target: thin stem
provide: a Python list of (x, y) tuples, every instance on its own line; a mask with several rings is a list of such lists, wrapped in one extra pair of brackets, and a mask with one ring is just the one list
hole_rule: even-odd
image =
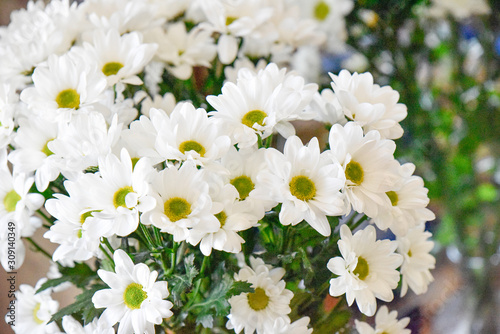
[(151, 236), (148, 229), (144, 225), (140, 223), (139, 226), (140, 226), (140, 230), (145, 238), (147, 245), (149, 250), (156, 250), (156, 248)]
[(114, 254), (114, 250), (115, 251), (113, 247), (111, 245), (108, 239), (107, 238), (103, 238), (103, 243), (105, 244), (112, 254)]
[(40, 252), (46, 256), (50, 259), (52, 259), (52, 256), (46, 251), (37, 244), (32, 238), (28, 237), (26, 237), (25, 240), (26, 240), (34, 246), (38, 252)]
[(113, 259), (112, 257), (103, 246), (104, 245), (100, 244), (99, 247), (104, 254), (110, 261), (114, 270), (115, 267), (115, 264)]
[(37, 213), (47, 222), (51, 225), (54, 225), (54, 223), (53, 219), (52, 219), (41, 210), (37, 210)]

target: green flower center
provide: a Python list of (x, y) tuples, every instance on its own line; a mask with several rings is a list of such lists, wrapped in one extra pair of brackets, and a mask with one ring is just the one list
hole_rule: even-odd
[(314, 9), (314, 17), (320, 21), (321, 21), (325, 20), (328, 15), (330, 11), (328, 4), (323, 1), (319, 1), (316, 5)]
[(199, 142), (191, 140), (187, 141), (185, 141), (180, 144), (179, 149), (183, 154), (186, 152), (193, 151), (197, 152), (201, 157), (203, 157), (206, 151), (204, 147)]
[(57, 103), (59, 108), (61, 108), (78, 109), (80, 105), (80, 96), (76, 90), (74, 89), (67, 89), (62, 91), (57, 95), (56, 100)]
[(347, 165), (345, 171), (345, 175), (347, 179), (358, 185), (362, 183), (364, 178), (364, 173), (363, 169), (359, 163), (355, 161), (351, 160)]
[(239, 18), (235, 17), (227, 17), (226, 20), (226, 26), (230, 25), (231, 24), (236, 20)]
[(21, 200), (21, 196), (14, 190), (12, 190), (6, 194), (3, 201), (4, 206), (7, 212), (14, 212), (16, 208), (17, 203)]
[(248, 112), (243, 116), (242, 120), (242, 124), (243, 124), (251, 128), (253, 128), (254, 124), (256, 123), (261, 126), (265, 125), (264, 124), (264, 120), (267, 116), (268, 115), (264, 112), (260, 110), (253, 110)]
[(137, 283), (132, 283), (127, 286), (127, 287), (124, 292), (123, 297), (125, 305), (129, 308), (135, 310), (133, 309), (138, 309), (140, 308), (142, 303), (147, 297), (147, 293), (143, 290), (143, 286)]
[(33, 318), (36, 323), (39, 324), (39, 325), (44, 323), (46, 321), (44, 321), (38, 317), (38, 312), (40, 309), (41, 305), (42, 304), (38, 303), (35, 306), (34, 310), (33, 308)]
[(363, 280), (368, 276), (369, 272), (369, 266), (367, 261), (362, 257), (358, 257), (358, 260), (357, 265), (354, 271), (352, 272), (361, 280)]
[[(103, 210), (90, 210), (92, 211), (88, 211), (82, 214), (80, 218), (80, 224), (83, 225), (88, 217), (91, 217), (94, 212), (100, 212)], [(83, 232), (81, 227), (77, 232), (77, 234), (78, 238), (82, 238), (82, 234)]]
[(239, 194), (240, 198), (240, 200), (244, 200), (254, 188), (255, 186), (250, 177), (246, 176), (247, 175), (243, 175), (232, 179), (230, 182), (237, 190)]
[(398, 198), (399, 200), (397, 193), (393, 191), (390, 191), (386, 192), (386, 194), (389, 198), (391, 202), (392, 206), (396, 206), (398, 203)]
[(182, 198), (178, 197), (174, 197), (167, 200), (164, 204), (164, 212), (171, 222), (175, 222), (179, 220), (187, 218), (191, 212), (191, 204), (186, 200)]
[(113, 203), (115, 207), (115, 208), (122, 207), (126, 207), (125, 198), (129, 193), (133, 192), (133, 188), (130, 186), (126, 186), (116, 191), (113, 197)]
[(117, 74), (120, 69), (123, 68), (123, 64), (122, 64), (118, 62), (108, 62), (103, 66), (102, 71), (106, 76), (109, 76)]
[(248, 293), (248, 297), (247, 295), (249, 305), (253, 310), (258, 311), (265, 309), (269, 303), (269, 298), (266, 294), (263, 288), (256, 288), (254, 293)]
[(48, 147), (48, 143), (52, 141), (54, 139), (51, 139), (47, 141), (41, 150), (41, 152), (45, 154), (47, 156), (49, 156), (53, 154), (53, 153)]
[(304, 201), (308, 201), (314, 198), (316, 194), (316, 188), (314, 182), (306, 176), (300, 175), (292, 178), (289, 184), (291, 194), (297, 198)]
[(136, 168), (135, 167), (135, 166), (140, 159), (138, 158), (131, 158), (132, 165), (132, 169)]
[(217, 214), (215, 214), (215, 217), (219, 220), (221, 229), (225, 224), (227, 219), (227, 214), (223, 211), (222, 211)]

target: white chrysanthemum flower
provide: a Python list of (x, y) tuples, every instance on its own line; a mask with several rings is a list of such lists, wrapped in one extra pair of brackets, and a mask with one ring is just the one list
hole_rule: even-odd
[(149, 211), (154, 208), (156, 204), (155, 199), (147, 195), (149, 191), (149, 178), (152, 172), (152, 168), (147, 159), (139, 159), (134, 165), (126, 149), (122, 149), (120, 159), (112, 153), (98, 159), (99, 172), (86, 178), (86, 191), (94, 219), (88, 226), (87, 231), (96, 238), (114, 236), (112, 235), (124, 236), (128, 235), (137, 229), (139, 222), (139, 212)]
[(332, 273), (339, 276), (330, 280), (330, 295), (335, 297), (345, 294), (349, 307), (355, 301), (360, 311), (364, 314), (370, 316), (374, 315), (377, 307), (376, 298), (387, 302), (393, 299), (393, 290), (397, 287), (400, 277), (399, 273), (396, 269), (402, 264), (403, 257), (395, 252), (398, 245), (395, 241), (385, 240), (376, 240), (376, 232), (374, 226), (368, 226), (363, 230), (359, 230), (353, 236), (347, 225), (342, 225), (340, 231), (341, 239), (337, 242), (342, 256), (329, 259), (327, 266)]
[(397, 311), (393, 311), (389, 312), (388, 308), (385, 305), (380, 308), (375, 317), (375, 328), (371, 327), (370, 325), (365, 322), (359, 321), (356, 318), (355, 322), (356, 330), (361, 334), (376, 334), (380, 333), (393, 334), (411, 334), (411, 330), (404, 328), (410, 323), (410, 318), (406, 317), (399, 320), (397, 319), (398, 313)]
[(232, 65), (233, 66), (226, 66), (224, 69), (225, 78), (225, 82), (232, 82), (236, 84), (239, 70), (243, 68), (246, 68), (250, 70), (256, 75), (260, 70), (264, 70), (268, 63), (265, 59), (260, 59), (255, 65), (249, 58), (243, 57), (239, 57), (241, 58), (236, 59)]
[(154, 44), (147, 44), (142, 42), (142, 35), (135, 31), (120, 36), (117, 30), (110, 30), (108, 31), (96, 30), (93, 35), (90, 43), (84, 43), (83, 46), (86, 52), (81, 55), (82, 59), (90, 63), (94, 62), (107, 80), (108, 86), (112, 86), (120, 81), (124, 83), (136, 85), (142, 84), (142, 80), (136, 75), (142, 72), (145, 66), (154, 56), (158, 46)]
[(216, 47), (209, 31), (195, 27), (187, 33), (186, 26), (184, 22), (178, 22), (168, 25), (166, 32), (160, 29), (156, 30), (148, 36), (149, 40), (156, 42), (159, 46), (156, 56), (166, 63), (166, 69), (176, 77), (182, 80), (186, 80), (190, 78), (193, 72), (193, 66), (200, 66), (211, 67), (210, 62), (216, 57)]
[(428, 191), (424, 186), (423, 178), (412, 174), (415, 170), (415, 165), (408, 163), (403, 165), (399, 169), (401, 178), (396, 187), (386, 193), (392, 205), (389, 207), (385, 206), (379, 212), (377, 216), (373, 218), (373, 222), (382, 230), (389, 228), (396, 236), (404, 236), (410, 228), (435, 219), (434, 213), (425, 207), (429, 204), (429, 199), (427, 195)]
[(487, 1), (483, 0), (433, 0), (431, 5), (428, 9), (428, 14), (432, 17), (442, 18), (450, 14), (457, 20), (463, 20), (471, 16), (478, 15), (485, 15), (491, 13), (491, 9), (489, 6)]
[(200, 107), (196, 109), (190, 102), (181, 102), (174, 109), (169, 118), (159, 132), (156, 141), (155, 148), (164, 159), (181, 161), (192, 160), (196, 162), (196, 164), (208, 167), (225, 154), (231, 144), (230, 138), (226, 135), (222, 135), (219, 127), (212, 117), (209, 118), (206, 111)]
[(150, 117), (150, 111), (152, 108), (156, 109), (160, 109), (164, 111), (168, 115), (170, 115), (174, 109), (176, 105), (176, 101), (175, 97), (172, 93), (168, 92), (162, 96), (158, 94), (152, 98), (148, 95), (142, 100), (141, 105), (141, 114)]
[(58, 124), (41, 117), (33, 117), (26, 119), (20, 119), (17, 133), (13, 141), (14, 150), (9, 154), (8, 158), (14, 167), (14, 171), (25, 173), (35, 172), (35, 183), (38, 191), (45, 191), (49, 183), (57, 178), (59, 171), (54, 159), (58, 159), (53, 154), (49, 147), (49, 143), (57, 137), (58, 129)]
[(269, 329), (272, 329), (278, 318), (287, 318), (291, 310), (289, 305), (293, 295), (291, 291), (285, 288), (285, 281), (281, 280), (286, 271), (282, 268), (273, 268), (265, 263), (260, 259), (256, 259), (250, 256), (251, 267), (247, 266), (241, 269), (235, 276), (235, 280), (240, 281), (249, 282), (255, 291), (250, 293), (244, 293), (232, 297), (228, 300), (231, 308), (226, 327), (240, 333), (243, 329), (245, 334), (251, 334), (256, 331), (259, 334), (267, 333)]
[(146, 225), (152, 224), (161, 229), (161, 232), (165, 232), (173, 235), (175, 243), (188, 239), (191, 231), (194, 230), (197, 236), (218, 231), (220, 227), (218, 219), (211, 213), (212, 203), (209, 193), (209, 184), (205, 181), (203, 171), (198, 170), (195, 165), (189, 162), (185, 162), (179, 169), (172, 167), (160, 171), (152, 180), (152, 194), (156, 199), (156, 206), (153, 210), (145, 212), (141, 216), (141, 222)]
[(399, 163), (395, 160), (393, 155), (396, 146), (393, 140), (381, 139), (378, 131), (371, 131), (364, 136), (362, 128), (353, 122), (349, 122), (343, 127), (337, 123), (331, 128), (329, 136), (330, 151), (333, 156), (344, 168), (346, 179), (346, 185), (343, 191), (354, 209), (360, 213), (364, 213), (370, 217), (375, 217), (378, 213), (380, 207), (390, 208), (391, 204), (386, 192), (392, 190), (398, 175)]
[[(37, 282), (35, 288), (26, 284), (21, 284), (18, 291), (15, 293), (16, 297), (16, 313), (15, 326), (11, 327), (16, 334), (34, 333), (39, 334), (59, 333), (59, 329), (56, 322), (48, 323), (52, 316), (52, 315), (56, 313), (59, 307), (59, 303), (51, 298), (51, 289), (45, 290), (39, 293), (35, 293), (47, 279), (43, 278)], [(8, 313), (6, 319), (8, 322)]]
[(17, 102), (18, 98), (14, 91), (12, 85), (0, 84), (0, 149), (4, 149), (9, 145), (12, 140), (12, 135), (15, 125), (14, 119), (15, 111), (15, 106)]
[(62, 319), (62, 324), (65, 334), (115, 334), (115, 329), (111, 326), (106, 324), (103, 320), (96, 318), (91, 322), (84, 326), (76, 320), (71, 316), (64, 316)]
[(433, 277), (429, 270), (434, 269), (436, 260), (430, 253), (434, 246), (434, 242), (428, 239), (433, 235), (429, 232), (424, 230), (426, 224), (422, 224), (409, 230), (405, 236), (397, 238), (398, 245), (398, 251), (404, 258), (401, 268), (402, 279), (401, 296), (403, 296), (407, 293), (408, 287), (417, 294), (422, 294), (426, 292), (429, 284), (433, 281)]
[(342, 70), (338, 76), (330, 73), (332, 80), (332, 87), (342, 107), (346, 117), (363, 127), (365, 133), (375, 129), (380, 132), (382, 138), (393, 139), (400, 138), (404, 132), (399, 122), (403, 120), (407, 115), (407, 109), (404, 104), (398, 103), (399, 97), (399, 93), (388, 86), (381, 87), (373, 82), (373, 78), (372, 74), (368, 72), (360, 74), (356, 73), (351, 74), (346, 70)]
[(94, 103), (99, 102), (106, 87), (106, 79), (96, 71), (93, 67), (89, 66), (84, 62), (79, 61), (74, 55), (68, 53), (61, 56), (52, 55), (48, 58), (47, 62), (37, 66), (32, 76), (34, 86), (24, 89), (21, 94), (21, 100), (29, 105), (30, 108), (41, 116), (53, 119), (59, 119), (63, 121), (69, 121), (73, 113), (77, 110), (84, 109)]
[(314, 95), (313, 99), (308, 107), (318, 115), (314, 119), (326, 124), (330, 126), (337, 124), (345, 125), (347, 121), (342, 110), (342, 107), (339, 102), (336, 96), (331, 89), (323, 89), (320, 94), (319, 92)]
[(340, 191), (344, 187), (345, 179), (342, 167), (336, 162), (328, 158), (327, 154), (321, 154), (318, 141), (315, 136), (305, 147), (297, 136), (292, 136), (286, 141), (283, 154), (276, 150), (270, 148), (266, 153), (266, 158), (269, 170), (258, 175), (261, 181), (267, 186), (259, 195), (264, 198), (268, 197), (278, 203), (282, 203), (279, 219), (283, 225), (295, 225), (304, 220), (322, 235), (327, 236), (331, 235), (331, 228), (326, 216), (336, 216), (344, 214), (346, 210), (343, 196)]
[(272, 329), (267, 331), (266, 333), (273, 334), (311, 334), (313, 331), (313, 329), (308, 327), (310, 321), (310, 317), (303, 317), (291, 323), (291, 320), (287, 317), (282, 317), (277, 319)]
[(236, 57), (238, 50), (238, 38), (243, 38), (254, 37), (252, 38), (266, 37), (265, 30), (263, 26), (273, 15), (273, 9), (269, 5), (267, 0), (244, 1), (232, 2), (217, 0), (207, 0), (200, 3), (208, 22), (201, 25), (204, 29), (221, 34), (218, 40), (217, 49), (220, 61), (224, 64), (229, 64), (233, 62)]
[(66, 124), (60, 124), (60, 126), (57, 138), (49, 143), (50, 149), (59, 159), (61, 173), (68, 179), (76, 179), (85, 170), (90, 167), (96, 167), (98, 164), (98, 157), (106, 155), (110, 153), (120, 137), (122, 124), (117, 124), (117, 117), (115, 116), (109, 127), (102, 113), (92, 112), (74, 115), (70, 123)]
[(136, 333), (155, 334), (154, 325), (162, 322), (164, 318), (168, 318), (173, 314), (170, 310), (173, 305), (170, 301), (163, 300), (169, 296), (167, 281), (156, 282), (158, 274), (155, 270), (151, 272), (147, 265), (140, 263), (135, 266), (128, 254), (119, 249), (114, 252), (115, 273), (99, 269), (97, 275), (111, 288), (97, 291), (91, 299), (96, 308), (106, 308), (100, 318), (112, 325), (119, 323), (117, 334)]
[(286, 138), (296, 133), (291, 121), (301, 119), (312, 119), (314, 115), (303, 111), (308, 104), (317, 90), (317, 84), (305, 84), (304, 79), (293, 72), (286, 73), (286, 69), (279, 69), (276, 64), (272, 63), (256, 74), (249, 69), (243, 68), (238, 72), (237, 84), (226, 82), (222, 88), (222, 94), (217, 96), (208, 96), (207, 101), (217, 110), (212, 115), (221, 120), (223, 126), (240, 148), (249, 147), (257, 143), (258, 137), (266, 138), (276, 131)]

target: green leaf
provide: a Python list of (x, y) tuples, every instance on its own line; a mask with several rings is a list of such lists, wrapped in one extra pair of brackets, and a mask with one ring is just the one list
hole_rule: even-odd
[(484, 183), (480, 185), (479, 185), (476, 191), (477, 191), (477, 196), (481, 201), (486, 202), (494, 202), (498, 197), (498, 191), (495, 186), (490, 183)]
[(83, 288), (87, 285), (94, 279), (98, 276), (87, 264), (83, 263), (78, 263), (73, 267), (66, 267), (60, 266), (59, 271), (62, 276), (58, 278), (48, 280), (44, 283), (41, 286), (36, 292), (36, 294), (49, 288), (55, 287), (63, 283), (68, 281), (72, 283), (79, 288)]
[(171, 291), (170, 291), (176, 305), (182, 305), (182, 294), (192, 287), (194, 278), (198, 275), (199, 271), (194, 265), (194, 253), (184, 258), (185, 274), (175, 275), (169, 280), (169, 286), (171, 287)]
[(102, 284), (98, 284), (93, 286), (86, 290), (75, 298), (75, 302), (61, 309), (53, 315), (49, 322), (57, 321), (68, 315), (83, 314), (82, 318), (85, 324), (91, 321), (102, 312), (94, 308), (94, 304), (92, 302), (92, 298), (96, 291), (107, 288), (107, 285)]

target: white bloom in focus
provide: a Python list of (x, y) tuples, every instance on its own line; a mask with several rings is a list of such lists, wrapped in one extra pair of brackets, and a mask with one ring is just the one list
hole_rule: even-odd
[(225, 78), (225, 82), (232, 82), (236, 84), (239, 70), (243, 68), (247, 68), (251, 70), (255, 74), (264, 69), (269, 63), (264, 59), (260, 59), (255, 65), (249, 58), (243, 57), (239, 57), (241, 58), (236, 59), (232, 65), (233, 66), (226, 66), (224, 69)]
[(368, 226), (363, 230), (359, 230), (353, 236), (347, 225), (342, 225), (340, 231), (341, 239), (337, 242), (342, 256), (329, 259), (327, 266), (332, 273), (339, 276), (330, 280), (330, 295), (335, 297), (345, 294), (349, 307), (355, 301), (360, 311), (367, 316), (374, 316), (376, 309), (376, 298), (388, 302), (393, 299), (393, 290), (397, 287), (400, 277), (399, 273), (396, 269), (402, 264), (403, 257), (395, 252), (398, 245), (396, 241), (384, 240), (376, 240), (376, 232), (374, 226)]
[(277, 203), (282, 203), (279, 219), (283, 225), (295, 225), (304, 220), (323, 236), (329, 236), (332, 232), (326, 216), (336, 216), (344, 214), (346, 210), (343, 196), (340, 191), (344, 187), (345, 179), (342, 167), (336, 162), (328, 158), (328, 154), (321, 154), (318, 141), (315, 136), (305, 147), (297, 136), (291, 136), (286, 141), (283, 154), (274, 149), (269, 149), (266, 153), (266, 158), (268, 165), (268, 171), (261, 173), (258, 178), (266, 186), (259, 195), (264, 199), (268, 198), (273, 200)]
[(152, 98), (148, 95), (142, 100), (141, 105), (141, 114), (150, 117), (150, 111), (152, 108), (159, 109), (163, 110), (169, 116), (175, 107), (176, 103), (175, 97), (172, 93), (168, 92), (162, 96), (158, 94)]
[[(179, 242), (188, 239), (192, 229), (199, 236), (208, 233), (212, 233), (219, 230), (220, 224), (216, 217), (211, 213), (212, 203), (209, 193), (209, 185), (204, 178), (204, 172), (197, 169), (195, 165), (189, 162), (185, 162), (179, 169), (172, 167), (160, 171), (152, 180), (152, 194), (156, 199), (156, 206), (150, 211), (145, 212), (141, 216), (141, 222), (146, 225), (152, 224), (157, 227), (163, 232), (172, 234), (175, 242)], [(201, 241), (197, 238), (190, 241), (194, 243)]]
[(82, 52), (81, 61), (94, 62), (103, 75), (106, 76), (108, 86), (112, 86), (119, 81), (130, 84), (137, 85), (142, 84), (142, 80), (136, 75), (142, 72), (145, 66), (153, 57), (157, 49), (157, 45), (153, 44), (147, 44), (142, 42), (142, 37), (139, 33), (134, 31), (120, 36), (117, 30), (110, 30), (106, 32), (101, 30), (96, 30), (93, 35), (91, 43), (84, 43), (83, 46), (86, 52)]
[(436, 260), (431, 253), (434, 246), (434, 242), (428, 239), (433, 235), (429, 232), (424, 230), (426, 224), (422, 224), (409, 230), (405, 236), (396, 238), (398, 245), (398, 251), (404, 258), (401, 268), (402, 280), (401, 296), (404, 296), (407, 292), (409, 286), (415, 294), (422, 294), (426, 292), (429, 284), (433, 281), (433, 277), (429, 270), (434, 269)]
[(381, 87), (373, 82), (373, 78), (372, 74), (368, 72), (360, 74), (356, 73), (351, 74), (346, 70), (342, 70), (338, 76), (330, 73), (332, 80), (332, 87), (343, 109), (345, 116), (351, 120), (362, 126), (365, 133), (374, 130), (379, 131), (382, 138), (393, 139), (400, 138), (403, 134), (403, 129), (399, 123), (407, 116), (407, 109), (404, 104), (398, 103), (399, 97), (399, 93), (388, 86)]
[(251, 267), (247, 266), (241, 269), (235, 276), (235, 280), (247, 282), (251, 283), (255, 291), (250, 293), (244, 293), (230, 298), (229, 302), (231, 309), (226, 327), (240, 333), (243, 329), (245, 334), (251, 334), (255, 331), (259, 334), (268, 333), (273, 328), (276, 321), (280, 318), (287, 318), (291, 310), (289, 305), (293, 295), (291, 291), (285, 288), (285, 281), (281, 280), (286, 271), (282, 268), (273, 268), (265, 263), (260, 259), (256, 259), (250, 256)]
[(392, 190), (396, 181), (399, 177), (398, 172), (399, 164), (393, 156), (396, 146), (393, 140), (381, 139), (378, 131), (371, 131), (364, 136), (362, 128), (353, 122), (349, 122), (343, 127), (338, 124), (333, 125), (330, 131), (329, 137), (330, 151), (333, 156), (344, 168), (346, 180), (346, 185), (343, 191), (354, 210), (360, 213), (364, 213), (370, 217), (375, 217), (380, 212), (380, 207), (389, 208), (391, 204), (386, 192)]
[[(16, 334), (25, 334), (27, 333), (40, 334), (59, 333), (59, 328), (55, 322), (48, 324), (53, 314), (57, 312), (59, 307), (59, 303), (51, 298), (51, 294), (52, 290), (50, 288), (39, 293), (35, 294), (36, 290), (47, 280), (44, 278), (38, 281), (35, 287), (30, 286), (26, 284), (21, 284), (18, 291), (16, 291), (16, 311), (15, 326), (11, 327)], [(8, 316), (5, 320), (9, 321)]]
[(388, 228), (397, 236), (404, 236), (409, 229), (421, 224), (435, 219), (434, 213), (425, 207), (429, 204), (429, 199), (427, 195), (428, 189), (424, 187), (424, 183), (422, 178), (416, 175), (412, 175), (415, 170), (415, 165), (408, 163), (403, 165), (399, 168), (400, 180), (396, 183), (396, 187), (386, 193), (391, 203), (390, 207), (384, 206), (373, 219), (373, 221), (379, 229), (384, 230)]
[(220, 120), (226, 133), (230, 133), (233, 140), (241, 148), (249, 147), (257, 143), (258, 136), (264, 139), (276, 131), (286, 138), (296, 133), (290, 121), (312, 119), (314, 114), (305, 112), (304, 108), (308, 105), (317, 89), (317, 84), (305, 84), (304, 79), (293, 72), (286, 73), (286, 69), (279, 69), (276, 64), (272, 63), (256, 74), (250, 69), (242, 68), (238, 73), (237, 83), (226, 82), (222, 88), (222, 94), (215, 96), (208, 96), (207, 100), (217, 111), (209, 113)]
[(347, 121), (342, 110), (342, 107), (333, 91), (330, 89), (323, 89), (320, 94), (319, 92), (315, 94), (309, 106), (308, 107), (318, 115), (314, 119), (326, 124), (330, 126), (337, 124), (345, 125)]
[(98, 276), (111, 288), (97, 291), (91, 299), (96, 308), (106, 308), (100, 318), (112, 326), (119, 321), (118, 334), (135, 333), (155, 334), (154, 325), (162, 322), (164, 318), (168, 318), (173, 314), (170, 310), (173, 305), (170, 301), (163, 300), (169, 296), (167, 281), (156, 281), (158, 275), (156, 271), (151, 272), (147, 265), (140, 263), (135, 266), (128, 254), (119, 249), (114, 252), (115, 273), (101, 269), (98, 270)]
[(410, 323), (410, 318), (406, 317), (399, 320), (397, 319), (398, 311), (393, 311), (389, 312), (388, 308), (385, 305), (380, 308), (375, 317), (375, 329), (365, 322), (359, 321), (356, 318), (355, 322), (356, 330), (361, 334), (377, 334), (381, 333), (390, 334), (411, 334), (411, 330), (404, 328)]

